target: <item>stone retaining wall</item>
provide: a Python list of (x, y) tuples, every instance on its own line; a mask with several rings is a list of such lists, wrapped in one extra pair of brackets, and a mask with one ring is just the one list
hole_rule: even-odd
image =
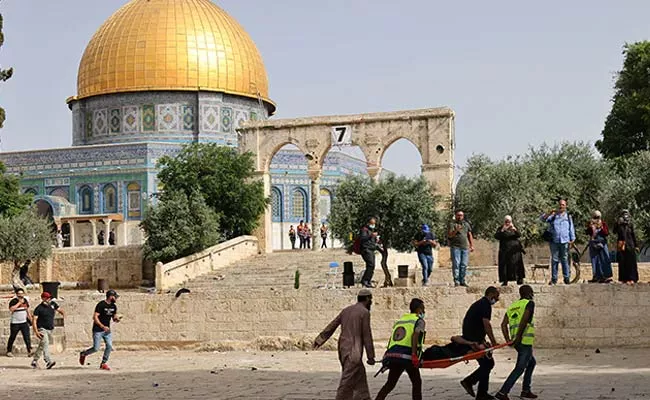
[[(228, 349), (233, 348), (304, 348), (341, 309), (355, 301), (356, 290), (296, 290), (241, 289), (225, 292), (195, 292), (176, 298), (171, 294), (122, 293), (118, 305), (124, 321), (114, 327), (116, 347), (152, 348), (195, 347)], [(569, 286), (536, 286), (536, 323), (539, 346), (548, 348), (625, 346), (642, 347), (650, 346), (650, 285), (644, 284), (635, 286), (582, 284)], [(387, 343), (393, 322), (406, 310), (411, 297), (421, 297), (427, 305), (427, 343), (442, 343), (461, 331), (462, 319), (467, 308), (482, 295), (483, 288), (430, 287), (419, 289), (375, 289), (372, 313), (372, 327), (377, 346)], [(66, 343), (75, 348), (87, 346), (91, 339), (91, 320), (94, 306), (104, 295), (66, 292), (62, 304), (67, 314), (65, 323)], [(502, 338), (499, 327), (507, 305), (518, 298), (515, 287), (503, 288), (501, 300), (494, 308), (493, 325), (498, 338)], [(0, 313), (0, 325), (8, 325), (7, 319)], [(4, 345), (0, 337), (0, 348)]]

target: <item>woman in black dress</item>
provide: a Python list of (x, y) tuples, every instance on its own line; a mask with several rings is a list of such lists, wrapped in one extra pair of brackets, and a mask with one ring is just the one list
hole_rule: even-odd
[(617, 236), (617, 259), (619, 268), (618, 273), (620, 282), (632, 285), (638, 281), (638, 275), (637, 258), (638, 246), (630, 214), (628, 210), (623, 210), (615, 227), (615, 232)]
[(524, 283), (525, 271), (522, 254), (523, 252), (523, 247), (519, 239), (521, 235), (514, 225), (510, 216), (506, 216), (504, 224), (500, 227), (495, 234), (495, 238), (499, 241), (498, 268), (499, 280), (503, 286), (507, 286), (508, 281), (515, 281), (520, 285)]

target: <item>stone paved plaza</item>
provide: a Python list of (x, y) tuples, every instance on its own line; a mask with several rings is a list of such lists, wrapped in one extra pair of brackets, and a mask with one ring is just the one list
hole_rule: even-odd
[[(71, 398), (79, 400), (104, 398), (131, 399), (221, 399), (310, 400), (333, 399), (339, 378), (339, 368), (336, 352), (235, 352), (223, 353), (201, 352), (136, 352), (116, 351), (111, 358), (112, 372), (96, 370), (100, 355), (91, 356), (87, 362), (95, 363), (81, 368), (77, 363), (76, 353), (70, 351), (54, 357), (58, 365), (52, 370), (30, 370), (28, 358), (0, 358), (0, 379), (3, 389), (0, 393), (2, 399), (48, 398), (53, 400)], [(541, 350), (537, 351), (538, 367), (534, 379), (534, 389), (542, 399), (565, 400), (650, 399), (650, 349), (602, 349), (598, 355), (594, 349), (578, 350)], [(424, 398), (442, 400), (469, 400), (457, 382), (476, 367), (474, 362), (468, 365), (458, 364), (447, 369), (423, 370)], [(497, 365), (491, 379), (491, 391), (496, 391), (512, 367), (514, 351), (507, 348), (496, 355)], [(408, 378), (404, 375), (390, 400), (410, 400)], [(374, 397), (385, 381), (386, 374), (376, 378), (369, 377), (371, 392)], [(368, 368), (369, 376), (377, 370), (377, 366)], [(520, 387), (518, 382), (513, 392), (518, 395)]]

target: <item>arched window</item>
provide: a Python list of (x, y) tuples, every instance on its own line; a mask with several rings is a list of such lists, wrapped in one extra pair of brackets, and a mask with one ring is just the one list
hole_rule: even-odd
[(302, 189), (296, 188), (292, 194), (292, 217), (298, 219), (306, 219), (306, 194)]
[(282, 195), (279, 189), (273, 186), (271, 196), (271, 203), (272, 217), (274, 221), (282, 221)]
[(88, 186), (83, 186), (79, 191), (79, 205), (81, 213), (93, 213), (93, 189)]
[(105, 213), (110, 213), (108, 212), (115, 213), (117, 210), (117, 197), (116, 188), (112, 184), (104, 185), (103, 194), (103, 209)]
[(38, 193), (37, 189), (33, 188), (28, 188), (24, 190), (24, 194), (29, 194), (34, 196), (38, 195)]
[(127, 185), (128, 201), (128, 213), (129, 217), (141, 217), (141, 185), (135, 182), (133, 182)]
[(69, 199), (69, 195), (68, 188), (59, 187), (52, 190), (49, 193), (50, 196), (54, 196), (63, 198), (67, 200)]

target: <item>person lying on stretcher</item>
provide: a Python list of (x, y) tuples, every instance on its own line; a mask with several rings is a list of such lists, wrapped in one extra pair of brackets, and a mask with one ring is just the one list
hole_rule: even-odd
[(486, 349), (486, 345), (485, 344), (469, 341), (460, 336), (453, 336), (450, 343), (444, 346), (435, 345), (428, 348), (422, 353), (421, 360), (424, 361), (439, 360), (457, 357), (461, 357), (471, 352), (474, 352)]

